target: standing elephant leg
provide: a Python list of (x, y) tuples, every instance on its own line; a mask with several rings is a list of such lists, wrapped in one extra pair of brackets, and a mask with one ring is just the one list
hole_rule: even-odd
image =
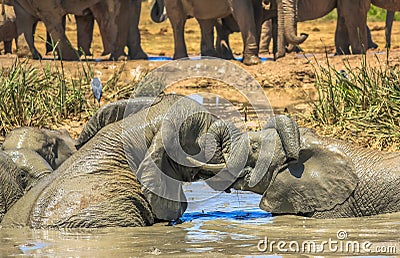
[(165, 5), (171, 25), (173, 29), (174, 41), (174, 54), (173, 59), (177, 59), (184, 58), (188, 57), (187, 50), (185, 42), (184, 33), (184, 28), (186, 21), (186, 16), (182, 15), (183, 11), (180, 0), (177, 7), (174, 3), (171, 3), (171, 1), (167, 1), (166, 0)]
[(209, 56), (216, 57), (218, 56), (216, 51), (214, 47), (214, 27), (216, 23), (216, 19), (197, 19), (201, 29), (201, 55), (204, 56)]
[(391, 39), (392, 27), (394, 19), (395, 12), (393, 11), (387, 11), (386, 16), (385, 36), (386, 38), (386, 48), (390, 48), (391, 46)]
[(371, 32), (368, 26), (366, 27), (367, 31), (367, 37), (368, 45), (368, 49), (375, 49), (379, 46), (374, 42), (373, 43)]
[(132, 16), (129, 23), (128, 43), (128, 47), (129, 51), (128, 54), (130, 59), (147, 59), (148, 57), (141, 47), (141, 39), (140, 35), (139, 26), (138, 28), (140, 18), (141, 10), (142, 0), (131, 0), (132, 10), (131, 14)]
[(5, 54), (10, 53), (12, 53), (12, 40), (10, 41), (4, 41), (4, 48)]
[(78, 50), (81, 54), (86, 55), (91, 55), (90, 49), (92, 42), (93, 36), (94, 22), (94, 18), (93, 14), (90, 12), (87, 14), (82, 16), (80, 15), (75, 15), (76, 24), (77, 28)]
[(23, 34), (30, 50), (32, 55), (33, 60), (34, 59), (41, 59), (42, 57), (34, 45), (34, 34), (38, 20), (38, 19), (27, 12), (18, 2), (19, 1), (15, 1), (14, 4), (14, 9), (16, 16), (16, 22), (18, 33), (19, 34)]
[(63, 22), (62, 21), (64, 14), (60, 14), (58, 19), (53, 18), (57, 16), (52, 13), (43, 10), (42, 15), (43, 16), (42, 20), (46, 26), (46, 28), (50, 34), (57, 47), (58, 58), (64, 60), (78, 60), (79, 58), (78, 53), (75, 51), (70, 42), (67, 38), (65, 34), (65, 30), (63, 26)]
[(268, 20), (263, 23), (262, 28), (260, 44), (260, 53), (270, 53), (269, 50), (270, 43), (272, 38), (272, 24), (271, 20)]
[(339, 16), (343, 17), (345, 23), (347, 28), (351, 49), (353, 54), (358, 54), (365, 53), (367, 49), (368, 45), (367, 34), (367, 27), (366, 29), (367, 21), (367, 14), (369, 10), (370, 6), (370, 1), (360, 0), (354, 0), (350, 1), (346, 0), (338, 0), (337, 8)]
[[(46, 55), (52, 52), (54, 49), (55, 42), (53, 41), (51, 36), (49, 32), (46, 32)], [(64, 15), (62, 20), (62, 24), (65, 31), (66, 25), (66, 15)]]
[(336, 55), (346, 55), (350, 54), (349, 43), (348, 31), (347, 30), (344, 18), (338, 15), (337, 24), (335, 34), (335, 39)]
[[(255, 16), (254, 9), (248, 6), (247, 1), (237, 0), (233, 0), (232, 3), (233, 15), (238, 24), (240, 30), (242, 35), (242, 39), (244, 44), (243, 57), (243, 63), (247, 65), (252, 65), (257, 64), (261, 62), (258, 56), (259, 46), (259, 37), (255, 22)], [(260, 4), (261, 7), (261, 1)]]
[(232, 29), (232, 26), (237, 27), (237, 23), (236, 22), (232, 16), (229, 16), (222, 19), (217, 19), (217, 21), (215, 25), (217, 32), (216, 46), (216, 50), (218, 57), (229, 60), (234, 59), (234, 57), (231, 48), (230, 49), (229, 36), (230, 34), (237, 30), (238, 32), (239, 28)]

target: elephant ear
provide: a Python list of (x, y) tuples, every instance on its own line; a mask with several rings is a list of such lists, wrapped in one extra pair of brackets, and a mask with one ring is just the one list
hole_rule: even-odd
[(278, 214), (301, 214), (330, 210), (337, 205), (342, 203), (352, 194), (358, 183), (359, 179), (355, 172), (355, 167), (350, 158), (333, 144), (322, 141), (309, 131), (302, 135), (303, 147), (300, 153), (298, 162), (290, 163), (286, 169), (280, 172), (269, 186), (265, 192), (260, 203), (260, 208), (266, 211)]

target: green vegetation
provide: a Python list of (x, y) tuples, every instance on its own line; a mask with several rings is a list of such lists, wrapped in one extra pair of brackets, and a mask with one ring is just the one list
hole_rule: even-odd
[[(71, 120), (82, 121), (87, 120), (96, 111), (97, 106), (93, 101), (92, 90), (90, 84), (94, 74), (93, 70), (89, 62), (83, 62), (77, 63), (79, 69), (74, 69), (73, 74), (65, 69), (62, 61), (53, 61), (42, 63), (37, 66), (33, 65), (28, 59), (16, 59), (10, 67), (2, 67), (0, 71), (0, 138), (15, 127), (26, 126), (31, 126), (53, 128), (61, 124)], [(114, 73), (108, 81), (103, 83), (104, 98), (109, 101), (129, 97), (132, 93), (137, 81), (120, 79), (125, 66), (123, 63)]]
[(367, 62), (365, 55), (360, 67), (354, 68), (345, 62), (345, 70), (338, 71), (330, 64), (327, 56), (327, 63), (323, 65), (319, 64), (315, 67), (316, 80), (315, 84), (318, 94), (318, 99), (313, 104), (313, 110), (311, 114), (305, 116), (305, 123), (309, 126), (316, 128), (320, 133), (345, 140), (355, 142), (361, 145), (381, 149), (400, 150), (400, 68), (397, 66), (391, 67), (387, 64), (382, 64), (377, 67), (370, 67)]

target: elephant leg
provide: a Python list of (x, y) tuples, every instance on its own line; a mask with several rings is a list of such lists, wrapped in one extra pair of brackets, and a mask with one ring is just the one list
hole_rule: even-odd
[(112, 36), (116, 36), (109, 31), (110, 16), (102, 14), (107, 10), (107, 5), (103, 3), (99, 3), (89, 8), (98, 24), (102, 40), (103, 48), (103, 50), (102, 57), (111, 53), (112, 45), (111, 47)]
[(367, 49), (368, 45), (367, 34), (367, 14), (369, 10), (370, 6), (370, 1), (360, 0), (354, 0), (350, 1), (346, 0), (338, 0), (338, 4), (337, 8), (339, 16), (344, 18), (348, 33), (349, 41), (351, 48), (353, 54), (358, 54), (365, 53)]
[(204, 56), (209, 56), (216, 57), (218, 56), (216, 51), (214, 47), (214, 27), (216, 23), (216, 19), (197, 19), (201, 29), (201, 55)]
[(12, 40), (10, 41), (4, 41), (4, 46), (5, 54), (10, 53), (11, 55), (12, 51)]
[(386, 48), (390, 48), (391, 46), (391, 39), (392, 27), (394, 19), (395, 12), (393, 11), (387, 11), (386, 16), (385, 36), (386, 40)]
[(94, 18), (93, 14), (90, 12), (87, 14), (82, 16), (80, 15), (75, 15), (76, 24), (77, 28), (78, 49), (82, 55), (92, 55), (90, 51), (90, 49), (93, 37), (94, 22)]
[[(52, 38), (49, 32), (46, 32), (46, 55), (54, 51), (54, 47), (55, 43), (52, 39)], [(66, 15), (64, 15), (62, 19), (62, 24), (65, 31), (66, 25)]]
[(34, 45), (34, 34), (38, 20), (38, 19), (27, 12), (18, 2), (19, 1), (15, 1), (14, 4), (14, 9), (16, 16), (16, 22), (18, 33), (19, 34), (23, 34), (30, 50), (32, 55), (33, 60), (34, 59), (41, 59), (42, 57)]
[(348, 32), (346, 27), (344, 18), (340, 16), (338, 16), (337, 23), (337, 25), (335, 33), (335, 39), (336, 55), (341, 55), (345, 54), (346, 55), (350, 54)]
[[(174, 54), (173, 59), (177, 59), (184, 58), (188, 57), (187, 50), (185, 42), (184, 33), (184, 28), (186, 21), (186, 14), (185, 16), (183, 10), (182, 6), (176, 6), (175, 3), (170, 3), (175, 1), (167, 1), (166, 0), (165, 5), (170, 22), (173, 29), (174, 41)], [(179, 0), (179, 5), (181, 5), (181, 3)]]
[(367, 37), (368, 45), (368, 49), (375, 49), (379, 46), (374, 42), (373, 43), (371, 32), (368, 26), (367, 27)]
[(262, 28), (260, 44), (260, 53), (270, 53), (269, 51), (269, 47), (272, 37), (272, 21), (270, 20), (268, 20), (263, 23)]
[(129, 8), (131, 0), (122, 0), (118, 1), (108, 0), (100, 1), (95, 7), (99, 10), (95, 10), (91, 9), (96, 19), (96, 20), (101, 19), (105, 21), (102, 26), (104, 28), (102, 36), (106, 36), (108, 40), (110, 48), (110, 59), (115, 60), (125, 59), (126, 55), (124, 49), (128, 42), (128, 37), (129, 27), (126, 27), (131, 25), (129, 20), (131, 8)]
[(259, 36), (257, 36), (257, 30), (255, 22), (255, 15), (254, 10), (250, 5), (249, 1), (235, 0), (232, 1), (233, 15), (237, 22), (242, 35), (243, 45), (244, 45), (243, 56), (243, 63), (247, 65), (253, 65), (257, 64), (261, 62), (258, 56), (259, 44)]
[(56, 42), (58, 55), (58, 58), (64, 60), (79, 60), (78, 54), (72, 46), (65, 34), (65, 29), (63, 28), (63, 24), (62, 20), (64, 15), (58, 15), (59, 19), (55, 19), (56, 15), (54, 13), (50, 13), (43, 11), (42, 15), (44, 15), (42, 19), (46, 26), (46, 28), (50, 34), (54, 42)]
[[(232, 27), (232, 26), (237, 27), (237, 23), (236, 22), (232, 16), (229, 16), (222, 19), (217, 19), (217, 21), (215, 25), (217, 32), (216, 47), (216, 51), (218, 55), (218, 57), (229, 60), (234, 59), (234, 57), (232, 51), (230, 47), (229, 39), (229, 35), (233, 32)], [(234, 28), (234, 30), (239, 30), (238, 28)]]
[(128, 38), (128, 50), (129, 50), (128, 54), (130, 59), (147, 59), (148, 57), (146, 53), (143, 50), (141, 46), (141, 40), (139, 28), (138, 26), (139, 24), (141, 10), (142, 0), (131, 0), (132, 9), (129, 29)]

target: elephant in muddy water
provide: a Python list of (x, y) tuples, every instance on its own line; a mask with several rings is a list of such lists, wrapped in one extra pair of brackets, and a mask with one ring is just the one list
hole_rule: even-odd
[[(53, 38), (54, 42), (57, 42), (57, 49), (59, 57), (65, 60), (79, 60), (78, 52), (74, 50), (66, 36), (62, 23), (62, 17), (67, 14), (84, 15), (88, 7), (93, 14), (100, 10), (108, 10), (101, 13), (101, 18), (104, 22), (104, 35), (110, 44), (111, 59), (117, 59), (124, 56), (124, 48), (127, 43), (132, 51), (131, 55), (139, 54), (135, 48), (141, 42), (136, 39), (128, 40), (128, 32), (131, 30), (140, 33), (137, 27), (139, 18), (135, 8), (141, 5), (141, 0), (95, 0), (75, 1), (71, 0), (65, 1), (45, 0), (47, 1), (37, 0), (32, 1), (24, 0), (15, 0), (14, 6), (22, 8), (27, 13), (34, 17), (38, 18), (44, 22), (46, 28)], [(27, 30), (28, 38), (32, 38), (32, 31)], [(126, 25), (132, 23), (131, 27)]]
[(43, 177), (52, 172), (52, 168), (48, 164), (39, 154), (31, 150), (25, 149), (16, 149), (14, 150), (0, 151), (0, 223), (4, 215), (17, 200)]
[(29, 149), (34, 151), (41, 155), (51, 166), (54, 170), (55, 169), (71, 156), (76, 150), (74, 141), (66, 130), (55, 131), (46, 129), (42, 129), (30, 127), (21, 127), (14, 130), (7, 134), (2, 145), (2, 150), (25, 149)]
[(138, 97), (140, 98), (129, 99), (125, 99), (110, 103), (100, 108), (92, 117), (85, 126), (76, 142), (76, 148), (79, 149), (98, 133), (97, 132), (107, 125), (121, 120), (126, 116), (130, 114), (134, 114), (148, 107), (153, 103), (154, 99), (151, 97)]
[[(342, 141), (319, 137), (309, 129), (300, 129), (301, 148), (298, 161), (276, 167), (261, 174), (251, 171), (242, 179), (237, 182), (232, 186), (236, 189), (252, 191), (263, 195), (260, 204), (260, 208), (274, 214), (294, 214), (318, 218), (335, 218), (368, 216), (386, 213), (400, 212), (400, 169), (398, 165), (400, 161), (400, 153), (388, 153), (365, 149)], [(255, 179), (260, 182), (256, 185), (251, 181)], [(283, 160), (283, 150), (281, 154)]]
[[(286, 163), (297, 159), (300, 145), (297, 128), (292, 120), (284, 116), (279, 116), (273, 119), (269, 127), (259, 132), (243, 133), (229, 122), (218, 120), (201, 105), (192, 99), (176, 95), (164, 95), (155, 99), (151, 106), (128, 116), (120, 121), (109, 124), (103, 128), (77, 152), (55, 171), (41, 180), (10, 208), (0, 224), (4, 227), (15, 226), (27, 226), (35, 228), (109, 227), (116, 226), (145, 226), (161, 220), (176, 220), (183, 214), (188, 204), (182, 189), (182, 183), (203, 179), (215, 189), (227, 190), (236, 179), (241, 176), (242, 167), (246, 165), (261, 173), (277, 163)], [(275, 145), (283, 145), (284, 153), (284, 160), (276, 160), (273, 154)]]

